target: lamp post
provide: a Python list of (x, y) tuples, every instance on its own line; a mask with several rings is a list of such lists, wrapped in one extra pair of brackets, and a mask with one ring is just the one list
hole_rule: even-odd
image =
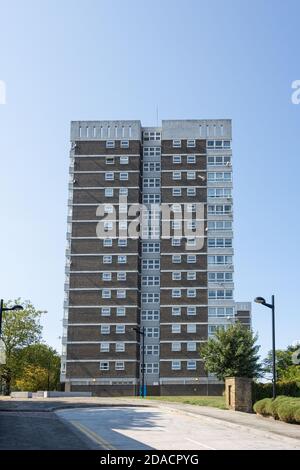
[(15, 305), (12, 307), (5, 307), (3, 306), (4, 302), (3, 299), (1, 299), (0, 304), (0, 336), (1, 338), (2, 330), (2, 315), (4, 311), (10, 311), (23, 310), (23, 306), (19, 305)]
[(273, 385), (273, 391), (272, 395), (274, 400), (276, 397), (276, 359), (275, 338), (275, 297), (276, 296), (272, 295), (272, 302), (271, 304), (267, 303), (265, 299), (262, 297), (256, 297), (254, 301), (271, 309), (272, 311), (272, 365)]
[(142, 371), (142, 384), (140, 392), (140, 395), (143, 399), (145, 396), (145, 360), (144, 362), (145, 354), (144, 341), (145, 331), (145, 327), (139, 328), (141, 327), (134, 327), (133, 330), (134, 330), (139, 334), (139, 338), (143, 337), (142, 338), (142, 351), (140, 351), (140, 357), (142, 357), (142, 360), (140, 360), (140, 364)]

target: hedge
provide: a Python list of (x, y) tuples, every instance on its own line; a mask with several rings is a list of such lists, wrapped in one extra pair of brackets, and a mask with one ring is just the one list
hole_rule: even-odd
[[(276, 383), (276, 389), (277, 395), (281, 395), (293, 397), (300, 397), (300, 382), (294, 381), (285, 382), (281, 381)], [(254, 403), (265, 398), (272, 398), (272, 383), (259, 383), (253, 382), (253, 403)]]
[(270, 398), (265, 398), (255, 403), (253, 407), (254, 411), (258, 414), (265, 416), (271, 416), (276, 419), (289, 423), (300, 424), (300, 398), (298, 397), (279, 396), (274, 400)]

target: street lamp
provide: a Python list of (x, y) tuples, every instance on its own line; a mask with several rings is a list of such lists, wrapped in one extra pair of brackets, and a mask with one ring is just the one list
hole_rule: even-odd
[(141, 365), (142, 373), (142, 384), (140, 392), (140, 395), (143, 399), (145, 396), (145, 363), (144, 359), (145, 355), (144, 343), (145, 331), (145, 327), (139, 328), (141, 327), (133, 327), (132, 329), (136, 331), (139, 335), (139, 339), (142, 335), (142, 349), (140, 352), (140, 357), (141, 358), (142, 355), (142, 360), (140, 358), (140, 367)]
[(1, 338), (2, 330), (2, 313), (5, 311), (10, 311), (23, 310), (23, 306), (19, 305), (15, 305), (12, 307), (5, 307), (3, 306), (4, 302), (3, 299), (1, 299), (0, 304), (0, 336)]
[(271, 309), (272, 311), (272, 360), (273, 382), (273, 399), (277, 398), (276, 397), (276, 359), (275, 338), (275, 297), (276, 296), (272, 295), (272, 302), (271, 304), (267, 303), (265, 299), (262, 297), (256, 297), (254, 301)]

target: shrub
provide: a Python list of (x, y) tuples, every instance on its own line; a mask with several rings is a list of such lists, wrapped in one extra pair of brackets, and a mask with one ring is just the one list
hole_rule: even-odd
[(296, 398), (294, 399), (289, 399), (284, 401), (279, 405), (277, 410), (278, 416), (280, 420), (289, 423), (296, 423), (300, 424), (300, 419), (297, 418), (297, 415), (300, 411), (300, 399)]
[(289, 423), (296, 423), (300, 424), (300, 398), (296, 397), (278, 396), (274, 401), (270, 398), (265, 398), (255, 403), (253, 408), (256, 413), (265, 416), (272, 416), (276, 419)]
[(261, 415), (265, 416), (269, 415), (267, 413), (266, 407), (268, 404), (270, 400), (269, 398), (265, 398), (255, 403), (253, 408), (256, 413)]

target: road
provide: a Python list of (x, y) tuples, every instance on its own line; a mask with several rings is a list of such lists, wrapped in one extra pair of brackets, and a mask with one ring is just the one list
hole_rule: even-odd
[(113, 406), (115, 407), (56, 410), (56, 415), (64, 422), (69, 424), (72, 428), (82, 433), (82, 435), (91, 440), (96, 447), (109, 450), (157, 450), (161, 449), (166, 450), (252, 450), (300, 450), (300, 440), (288, 437), (283, 437), (267, 431), (258, 429), (250, 429), (246, 427), (201, 416), (194, 417), (176, 411), (166, 410), (155, 406), (126, 408)]
[(0, 450), (86, 450), (92, 447), (90, 442), (86, 440), (83, 434), (73, 431), (68, 425), (63, 423), (53, 412), (36, 412), (4, 411), (0, 413)]

